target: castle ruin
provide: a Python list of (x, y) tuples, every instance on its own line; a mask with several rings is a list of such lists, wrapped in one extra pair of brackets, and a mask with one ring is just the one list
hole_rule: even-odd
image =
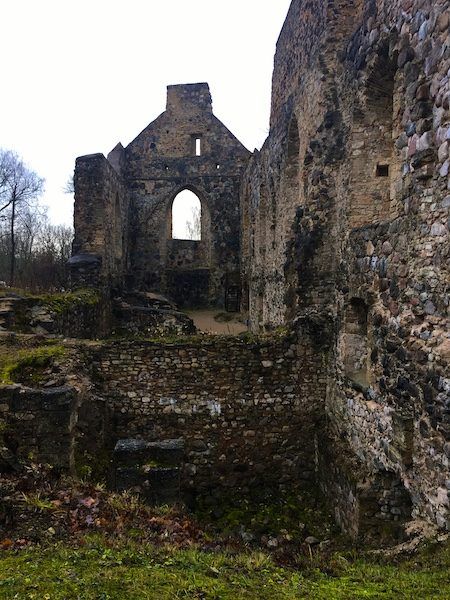
[[(219, 499), (224, 490), (248, 494), (258, 488), (296, 489), (313, 486), (330, 501), (337, 521), (351, 536), (399, 536), (410, 519), (423, 519), (444, 530), (449, 528), (450, 460), (449, 214), (450, 202), (450, 6), (448, 0), (293, 0), (277, 44), (273, 77), (270, 132), (262, 149), (250, 154), (213, 114), (208, 84), (169, 85), (166, 111), (125, 148), (119, 143), (106, 158), (100, 154), (77, 158), (75, 174), (75, 239), (71, 268), (74, 287), (99, 289), (106, 299), (133, 291), (165, 294), (182, 308), (207, 307), (235, 310), (238, 302), (256, 336), (250, 343), (234, 338), (168, 344), (140, 340), (110, 340), (83, 352), (95, 375), (95, 393), (77, 416), (79, 428), (89, 421), (87, 413), (108, 414), (108, 429), (84, 429), (85, 440), (99, 430), (112, 441), (129, 437), (154, 440), (183, 438), (182, 488)], [(195, 192), (201, 203), (201, 240), (172, 240), (171, 211), (174, 198), (185, 189)]]
[[(147, 127), (125, 148), (119, 143), (106, 158), (102, 154), (78, 158), (75, 172), (75, 217), (74, 270), (82, 283), (121, 288), (158, 291), (168, 295), (181, 307), (225, 307), (232, 288), (239, 282), (240, 250), (239, 242), (240, 184), (250, 154), (212, 112), (212, 102), (208, 84), (169, 85), (166, 111)], [(201, 240), (178, 240), (172, 238), (172, 205), (179, 193), (187, 189), (197, 194), (201, 204)]]

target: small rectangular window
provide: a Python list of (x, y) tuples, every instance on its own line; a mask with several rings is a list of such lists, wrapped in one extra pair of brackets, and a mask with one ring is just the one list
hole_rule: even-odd
[(378, 164), (376, 168), (376, 176), (379, 177), (389, 177), (389, 165), (387, 164)]
[(195, 139), (195, 155), (197, 156), (201, 156), (201, 139), (202, 138), (198, 137), (196, 138)]

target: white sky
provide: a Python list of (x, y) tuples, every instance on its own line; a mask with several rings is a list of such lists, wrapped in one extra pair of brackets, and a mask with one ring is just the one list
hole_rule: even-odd
[(30, 166), (46, 179), (46, 193), (43, 200), (49, 207), (51, 220), (56, 223), (72, 223), (72, 198), (61, 191), (73, 171), (75, 157), (100, 151), (106, 154), (120, 141), (126, 145), (165, 109), (167, 84), (208, 82), (212, 91), (214, 112), (250, 150), (261, 146), (268, 132), (271, 78), (275, 45), (291, 0), (88, 0), (1, 0), (0, 55), (2, 59), (2, 91), (0, 97), (0, 147), (16, 150)]
[(172, 238), (184, 240), (188, 239), (197, 240), (201, 240), (201, 230), (199, 237), (189, 230), (187, 221), (189, 221), (195, 232), (195, 214), (198, 213), (201, 220), (201, 204), (199, 198), (191, 190), (182, 190), (176, 197), (172, 205)]

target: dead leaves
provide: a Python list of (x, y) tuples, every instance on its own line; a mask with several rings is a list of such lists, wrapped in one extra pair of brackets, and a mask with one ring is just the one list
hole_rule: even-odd
[(48, 472), (48, 467), (34, 465), (25, 473), (26, 482), (19, 476), (9, 476), (7, 483), (8, 502), (13, 512), (13, 519), (0, 521), (0, 541), (4, 537), (0, 544), (0, 550), (10, 550), (36, 543), (71, 539), (78, 543), (82, 543), (83, 537), (91, 533), (97, 533), (115, 538), (126, 537), (131, 531), (134, 538), (143, 542), (150, 541), (155, 544), (171, 544), (186, 548), (195, 543), (203, 543), (204, 534), (196, 523), (181, 509), (169, 507), (159, 508), (152, 508), (142, 503), (138, 496), (128, 492), (120, 493), (107, 491), (104, 486), (95, 485), (65, 478), (57, 478)]

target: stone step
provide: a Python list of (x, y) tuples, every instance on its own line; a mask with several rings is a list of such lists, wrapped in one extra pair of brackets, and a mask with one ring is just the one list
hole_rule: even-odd
[(180, 469), (176, 467), (142, 467), (139, 469), (131, 467), (120, 467), (115, 469), (115, 487), (116, 491), (136, 490), (149, 504), (166, 504), (175, 503), (180, 500)]
[(114, 462), (119, 466), (141, 465), (152, 462), (160, 466), (177, 466), (183, 461), (184, 453), (184, 440), (180, 439), (166, 440), (155, 442), (149, 442), (139, 439), (126, 439), (117, 441), (114, 451)]

